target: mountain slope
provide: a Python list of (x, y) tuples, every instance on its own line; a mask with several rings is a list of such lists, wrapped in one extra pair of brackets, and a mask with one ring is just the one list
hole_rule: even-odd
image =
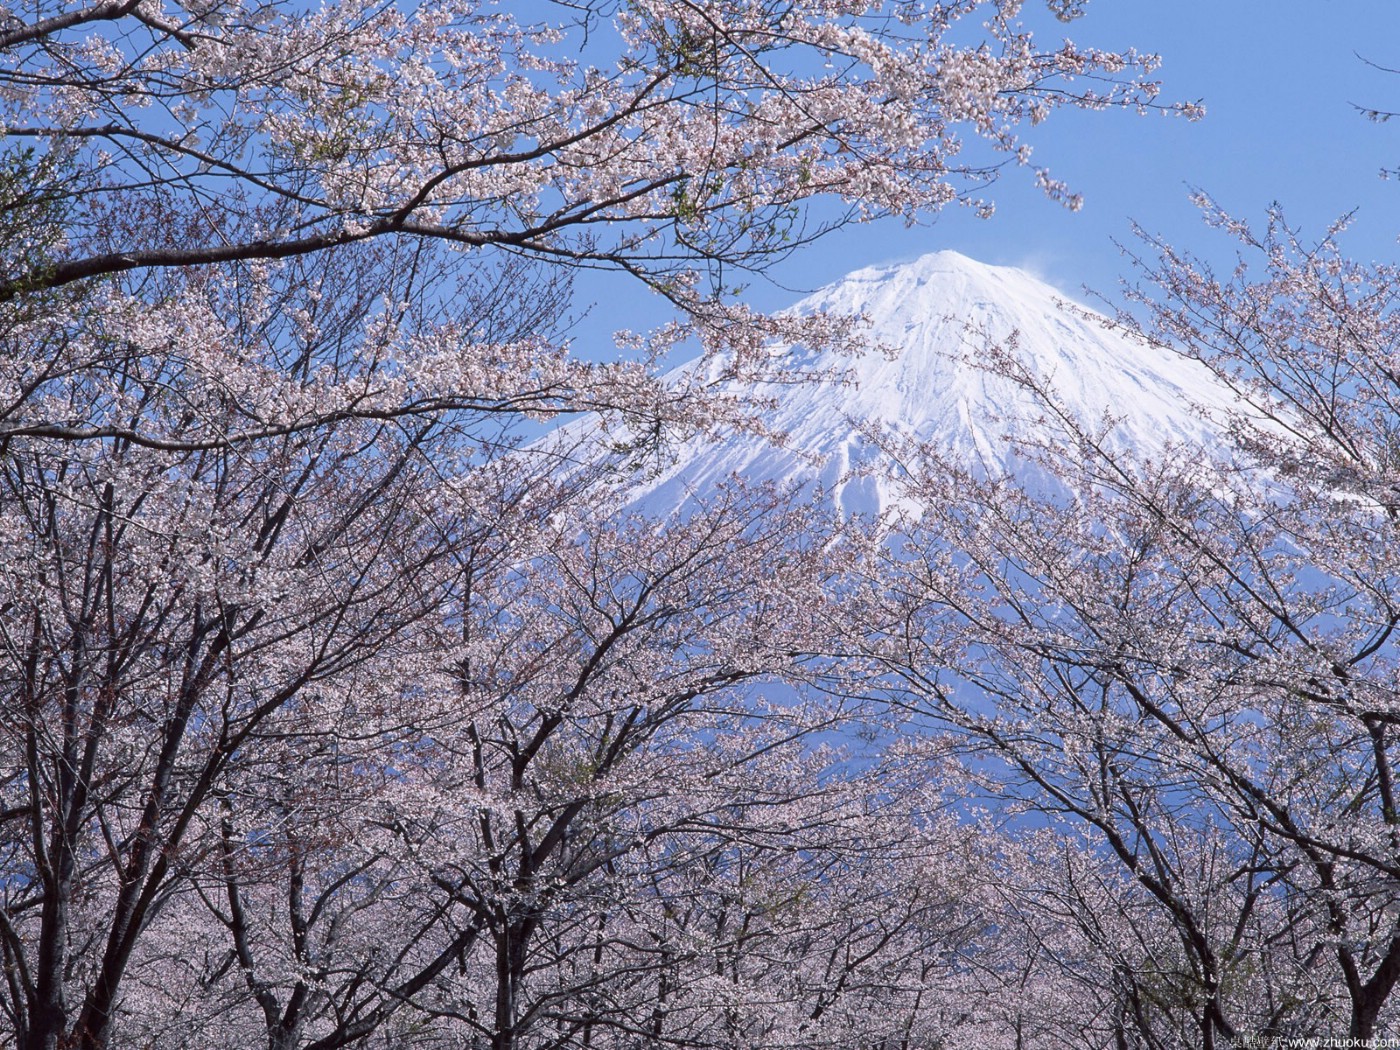
[[(806, 367), (847, 372), (851, 382), (732, 387), (777, 402), (763, 422), (787, 437), (781, 448), (761, 436), (735, 433), (715, 439), (692, 439), (676, 451), (673, 463), (634, 487), (630, 502), (646, 511), (667, 512), (735, 474), (749, 481), (821, 484), (846, 512), (875, 511), (889, 499), (889, 486), (878, 477), (879, 452), (866, 435), (871, 427), (935, 443), (969, 466), (992, 472), (1027, 469), (1013, 450), (1016, 441), (1045, 436), (1044, 409), (1018, 383), (984, 368), (988, 339), (1006, 348), (1013, 360), (1049, 379), (1061, 401), (1082, 421), (1093, 426), (1112, 415), (1109, 443), (1151, 454), (1168, 442), (1215, 444), (1210, 427), (1193, 409), (1192, 404), (1226, 405), (1230, 399), (1199, 366), (1107, 329), (1098, 316), (1066, 304), (1054, 289), (1019, 269), (989, 266), (945, 250), (902, 265), (861, 269), (795, 304), (791, 311), (866, 315), (872, 342), (900, 349), (894, 359), (873, 351), (855, 360), (788, 348)], [(677, 379), (706, 366), (693, 363), (676, 370)]]

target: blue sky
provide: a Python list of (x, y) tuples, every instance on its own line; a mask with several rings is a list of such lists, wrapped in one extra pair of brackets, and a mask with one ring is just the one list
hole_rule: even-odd
[[(1025, 18), (1050, 46), (1067, 36), (1077, 43), (1115, 49), (1130, 47), (1162, 55), (1163, 100), (1202, 101), (1208, 113), (1196, 123), (1152, 113), (1058, 111), (1044, 124), (1027, 132), (1034, 160), (1085, 197), (1083, 210), (1072, 214), (1035, 189), (1031, 170), (1011, 168), (989, 192), (998, 208), (992, 219), (978, 219), (970, 209), (952, 208), (913, 229), (893, 220), (850, 226), (796, 252), (772, 271), (772, 281), (753, 280), (746, 295), (758, 307), (775, 310), (859, 267), (907, 260), (930, 251), (953, 249), (985, 262), (1026, 267), (1073, 298), (1089, 301), (1085, 288), (1113, 303), (1130, 266), (1114, 242), (1131, 243), (1133, 222), (1179, 246), (1229, 265), (1234, 247), (1225, 236), (1204, 226), (1188, 195), (1194, 187), (1210, 194), (1237, 216), (1260, 224), (1274, 201), (1305, 235), (1320, 237), (1341, 215), (1356, 213), (1342, 244), (1358, 259), (1391, 261), (1400, 258), (1400, 181), (1380, 178), (1383, 167), (1400, 167), (1400, 116), (1387, 125), (1367, 121), (1356, 106), (1400, 109), (1400, 75), (1367, 64), (1400, 68), (1400, 0), (1089, 0), (1084, 17), (1066, 25), (1049, 18), (1042, 0), (1026, 0)], [(643, 328), (662, 322), (670, 313), (625, 278), (580, 275), (580, 298), (596, 304), (575, 331), (575, 350), (585, 357), (612, 357), (609, 334), (619, 327)]]
[[(1384, 0), (1090, 0), (1084, 17), (1066, 26), (1047, 20), (1049, 32), (1104, 47), (1133, 46), (1162, 54), (1163, 99), (1203, 100), (1208, 114), (1199, 122), (1114, 112), (1060, 112), (1034, 132), (1035, 159), (1086, 197), (1083, 211), (1071, 214), (1042, 198), (1025, 171), (1009, 171), (992, 191), (999, 205), (995, 217), (981, 221), (965, 210), (948, 211), (926, 227), (907, 229), (894, 222), (850, 228), (787, 261), (776, 276), (796, 289), (819, 286), (858, 266), (898, 260), (949, 247), (984, 261), (1025, 266), (1072, 295), (1086, 285), (1111, 297), (1128, 266), (1113, 242), (1131, 240), (1131, 222), (1208, 256), (1230, 250), (1225, 238), (1205, 229), (1187, 195), (1192, 187), (1202, 188), (1243, 219), (1260, 220), (1275, 200), (1305, 233), (1321, 235), (1333, 220), (1355, 209), (1355, 222), (1343, 243), (1355, 257), (1394, 260), (1400, 231), (1400, 183), (1379, 178), (1384, 166), (1400, 167), (1400, 120), (1377, 125), (1356, 112), (1355, 105), (1400, 109), (1400, 74), (1377, 70), (1362, 60), (1400, 68), (1400, 1)], [(791, 301), (793, 293), (757, 287), (752, 292), (766, 307)]]

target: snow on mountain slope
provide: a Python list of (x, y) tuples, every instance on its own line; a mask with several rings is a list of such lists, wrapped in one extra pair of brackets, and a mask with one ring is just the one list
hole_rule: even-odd
[[(763, 422), (788, 437), (782, 447), (751, 433), (693, 439), (675, 451), (672, 464), (634, 485), (629, 502), (654, 513), (671, 510), (734, 475), (753, 481), (820, 483), (846, 512), (875, 511), (891, 497), (876, 468), (881, 455), (863, 433), (873, 424), (896, 434), (936, 443), (971, 467), (1019, 469), (1012, 441), (1044, 435), (1043, 408), (1020, 385), (977, 364), (989, 338), (1012, 349), (1014, 357), (1050, 380), (1059, 397), (1081, 421), (1093, 425), (1112, 415), (1111, 444), (1152, 454), (1169, 442), (1214, 445), (1211, 427), (1192, 410), (1193, 402), (1224, 407), (1231, 399), (1201, 367), (1105, 328), (1098, 317), (1066, 305), (1058, 292), (1022, 270), (979, 263), (947, 250), (902, 265), (862, 269), (796, 303), (792, 311), (867, 315), (871, 341), (901, 350), (893, 360), (876, 351), (854, 359), (787, 348), (806, 367), (848, 372), (851, 383), (753, 384), (740, 389), (777, 402)], [(691, 363), (673, 373), (678, 377), (706, 365)], [(580, 420), (569, 428), (574, 440), (588, 421)]]

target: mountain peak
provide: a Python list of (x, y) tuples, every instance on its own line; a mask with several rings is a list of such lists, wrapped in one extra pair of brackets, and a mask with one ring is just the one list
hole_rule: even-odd
[(952, 249), (944, 249), (904, 260), (872, 265), (855, 270), (833, 284), (852, 282), (880, 283), (902, 277), (909, 277), (917, 280), (958, 275), (974, 280), (996, 280), (999, 274), (1024, 274), (1023, 270), (981, 262)]
[(1023, 387), (987, 368), (987, 348), (995, 343), (1031, 372), (1048, 379), (1062, 402), (1091, 427), (1112, 417), (1111, 444), (1151, 454), (1169, 442), (1214, 445), (1214, 436), (1193, 406), (1229, 401), (1203, 367), (1125, 335), (1090, 310), (1067, 304), (1059, 292), (1022, 269), (984, 264), (953, 251), (938, 251), (903, 263), (862, 268), (802, 299), (786, 312), (866, 316), (872, 343), (899, 350), (892, 358), (874, 351), (852, 360), (824, 352), (805, 358), (803, 366), (846, 373), (852, 382), (787, 385), (748, 384), (734, 390), (777, 403), (763, 422), (787, 438), (781, 446), (749, 433), (691, 440), (678, 451), (674, 465), (635, 490), (635, 504), (656, 512), (675, 508), (731, 476), (788, 483), (818, 483), (848, 512), (878, 510), (890, 497), (868, 434), (874, 429), (934, 443), (970, 467), (991, 472), (1024, 470), (1015, 443), (1044, 436), (1043, 408)]
[(978, 313), (1001, 313), (1012, 310), (1059, 313), (1066, 296), (1023, 269), (982, 263), (956, 251), (943, 250), (900, 262), (861, 268), (807, 296), (789, 310), (797, 314), (822, 310), (839, 314), (864, 312), (880, 320), (896, 314), (909, 315), (932, 309), (957, 312), (962, 320), (974, 321)]

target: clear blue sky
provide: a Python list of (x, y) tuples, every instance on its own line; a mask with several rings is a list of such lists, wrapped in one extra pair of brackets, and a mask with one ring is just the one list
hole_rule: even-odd
[[(1033, 159), (1086, 198), (1082, 211), (1071, 213), (1040, 194), (1028, 169), (1009, 169), (989, 193), (997, 202), (996, 216), (981, 221), (968, 209), (952, 208), (921, 227), (889, 221), (849, 227), (797, 252), (773, 271), (774, 284), (754, 282), (748, 296), (759, 307), (775, 310), (858, 267), (905, 260), (930, 251), (952, 248), (984, 262), (1024, 266), (1076, 299), (1086, 286), (1113, 301), (1129, 268), (1114, 242), (1130, 242), (1133, 221), (1177, 245), (1228, 263), (1233, 258), (1228, 238), (1205, 227), (1187, 196), (1193, 187), (1209, 192), (1235, 215), (1261, 223), (1270, 204), (1278, 201), (1292, 224), (1317, 237), (1337, 218), (1355, 210), (1355, 223), (1343, 242), (1352, 255), (1370, 260), (1400, 259), (1400, 181), (1379, 178), (1383, 167), (1400, 167), (1400, 118), (1386, 125), (1367, 121), (1355, 106), (1400, 109), (1400, 76), (1366, 63), (1400, 68), (1400, 0), (1089, 0), (1084, 17), (1066, 25), (1049, 18), (1042, 0), (1026, 0), (1025, 17), (1049, 45), (1066, 36), (1080, 44), (1154, 52), (1162, 55), (1163, 100), (1202, 100), (1208, 112), (1198, 123), (1149, 113), (1060, 111), (1025, 137), (1035, 148)], [(660, 301), (648, 303), (630, 282), (583, 276), (580, 297), (598, 303), (576, 332), (575, 349), (584, 356), (610, 356), (608, 333), (619, 327), (644, 328), (669, 316)]]
[[(1400, 0), (1090, 0), (1084, 17), (1064, 27), (1047, 19), (1050, 32), (1104, 47), (1133, 46), (1162, 54), (1163, 98), (1203, 100), (1208, 114), (1199, 122), (1114, 112), (1086, 113), (1062, 111), (1036, 130), (1034, 159), (1085, 196), (1084, 209), (1074, 215), (1043, 199), (1024, 171), (1009, 171), (993, 190), (999, 212), (985, 222), (962, 210), (946, 212), (928, 227), (911, 229), (884, 223), (849, 229), (793, 258), (778, 275), (793, 286), (815, 287), (859, 266), (896, 260), (949, 247), (984, 261), (1025, 266), (1071, 294), (1084, 285), (1112, 294), (1127, 266), (1113, 242), (1130, 240), (1132, 220), (1176, 243), (1212, 256), (1228, 245), (1223, 237), (1205, 229), (1187, 195), (1191, 186), (1207, 191), (1235, 214), (1260, 221), (1271, 202), (1280, 202), (1291, 223), (1319, 236), (1335, 218), (1355, 209), (1355, 223), (1343, 243), (1358, 258), (1394, 260), (1400, 231), (1400, 182), (1380, 179), (1382, 167), (1400, 167), (1400, 119), (1382, 125), (1365, 120), (1354, 105), (1400, 109), (1400, 75), (1372, 68), (1363, 61), (1400, 68)], [(791, 294), (754, 289), (767, 306), (791, 300)], [(1027, 0), (1028, 16), (1038, 0)]]

